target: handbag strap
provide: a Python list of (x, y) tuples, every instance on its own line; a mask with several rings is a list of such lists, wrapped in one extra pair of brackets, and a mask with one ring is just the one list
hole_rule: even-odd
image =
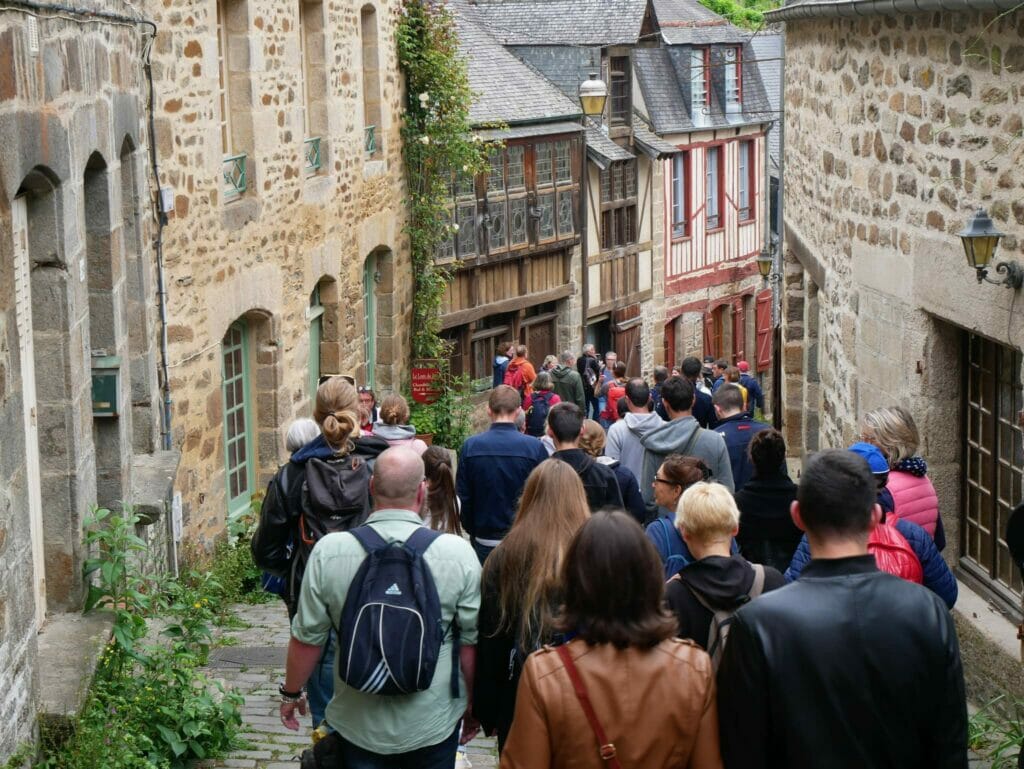
[(573, 661), (566, 645), (560, 645), (555, 648), (563, 663), (572, 683), (577, 697), (598, 742), (600, 756), (610, 769), (623, 769), (616, 756), (616, 748), (608, 739), (606, 734), (598, 719), (590, 701), (586, 688)]

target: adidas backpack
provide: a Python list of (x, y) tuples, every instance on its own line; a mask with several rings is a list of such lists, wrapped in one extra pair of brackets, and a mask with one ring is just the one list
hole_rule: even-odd
[(887, 516), (886, 521), (875, 526), (870, 532), (867, 549), (874, 557), (879, 570), (892, 574), (908, 581), (920, 584), (924, 583), (923, 570), (920, 560), (908, 541), (896, 527), (896, 516)]
[(554, 395), (550, 392), (538, 392), (532, 394), (526, 420), (526, 433), (531, 436), (540, 437), (544, 435), (546, 427), (546, 422), (551, 406), (551, 401)]
[[(339, 641), (338, 675), (347, 685), (364, 693), (383, 695), (402, 695), (424, 690), (430, 687), (447, 629), (443, 624), (441, 604), (433, 577), (423, 558), (424, 553), (442, 533), (423, 527), (417, 528), (405, 542), (387, 542), (370, 526), (361, 526), (350, 532), (368, 553), (349, 587), (337, 630)], [(458, 624), (453, 617), (452, 696), (458, 697), (459, 649)]]

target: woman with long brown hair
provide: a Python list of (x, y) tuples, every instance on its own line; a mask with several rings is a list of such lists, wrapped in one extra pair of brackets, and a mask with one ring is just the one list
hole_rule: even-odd
[(528, 477), (513, 526), (485, 563), (482, 576), (481, 605), (478, 623), (477, 665), (473, 705), (474, 714), (488, 734), (497, 733), (499, 749), (503, 746), (511, 725), (519, 676), (526, 656), (532, 651), (556, 639), (555, 625), (558, 607), (563, 599), (560, 575), (564, 555), (573, 537), (590, 515), (585, 492), (577, 473), (567, 463), (551, 458), (537, 466)]
[(428, 486), (428, 493), (425, 502), (424, 522), (430, 528), (459, 536), (463, 533), (460, 519), (451, 454), (448, 450), (437, 446), (429, 446), (422, 456), (425, 469), (425, 476)]
[(691, 643), (674, 638), (676, 623), (662, 605), (664, 588), (658, 555), (635, 521), (623, 512), (598, 512), (582, 526), (566, 552), (563, 568), (564, 605), (556, 626), (570, 639), (565, 644), (531, 654), (524, 667), (512, 727), (499, 765), (504, 769), (607, 769), (615, 766), (684, 769), (721, 769), (715, 684), (709, 656)]

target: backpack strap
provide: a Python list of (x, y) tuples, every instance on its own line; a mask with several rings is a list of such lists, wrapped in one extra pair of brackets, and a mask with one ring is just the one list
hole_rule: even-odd
[(684, 456), (693, 456), (690, 454), (700, 434), (704, 430), (698, 425), (696, 429), (680, 453)]
[(568, 674), (576, 695), (599, 745), (599, 755), (610, 769), (621, 769), (621, 765), (617, 759), (615, 746), (609, 740), (593, 708), (585, 685), (565, 644), (555, 648)]
[(433, 530), (425, 526), (420, 526), (405, 540), (404, 547), (412, 554), (422, 557), (424, 553), (436, 539), (440, 536), (442, 532)]
[(748, 598), (752, 600), (760, 596), (764, 590), (766, 576), (765, 567), (761, 564), (751, 564), (754, 570), (754, 580), (751, 588), (748, 592)]
[(390, 544), (369, 525), (364, 524), (348, 531), (355, 538), (368, 554), (387, 548)]

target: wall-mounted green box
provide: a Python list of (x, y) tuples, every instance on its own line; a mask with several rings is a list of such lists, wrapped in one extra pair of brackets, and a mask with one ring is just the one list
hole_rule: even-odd
[(118, 417), (118, 403), (119, 379), (121, 360), (120, 356), (105, 356), (92, 358), (92, 408), (94, 417)]

